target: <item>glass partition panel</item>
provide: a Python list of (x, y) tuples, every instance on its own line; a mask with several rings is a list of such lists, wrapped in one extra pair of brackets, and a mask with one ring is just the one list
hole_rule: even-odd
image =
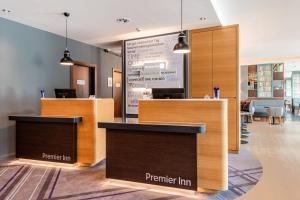
[(286, 98), (291, 97), (292, 97), (292, 82), (290, 78), (286, 78), (288, 79), (285, 79), (285, 97), (288, 97)]
[(261, 65), (257, 65), (257, 96), (260, 98), (269, 98), (273, 97), (272, 90), (272, 69), (272, 64), (263, 64)]
[(293, 98), (300, 98), (300, 71), (294, 72), (296, 71), (292, 72), (292, 94)]

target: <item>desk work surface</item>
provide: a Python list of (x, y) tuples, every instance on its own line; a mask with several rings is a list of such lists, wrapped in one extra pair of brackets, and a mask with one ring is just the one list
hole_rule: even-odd
[(78, 123), (82, 122), (82, 117), (78, 116), (70, 117), (72, 116), (49, 116), (31, 115), (11, 115), (10, 117), (9, 115), (9, 120), (12, 120), (26, 122), (41, 122), (58, 123)]
[(98, 122), (98, 128), (103, 128), (121, 130), (129, 130), (153, 132), (171, 132), (195, 134), (201, 134), (205, 133), (206, 129), (206, 125), (201, 123), (197, 124), (189, 124), (163, 123), (139, 123), (137, 119), (131, 118), (124, 119), (118, 118), (117, 118), (112, 122)]

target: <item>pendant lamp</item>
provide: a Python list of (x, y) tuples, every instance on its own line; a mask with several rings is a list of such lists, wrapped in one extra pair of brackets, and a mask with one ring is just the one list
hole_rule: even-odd
[(182, 0), (181, 1), (181, 31), (179, 35), (178, 36), (178, 42), (174, 47), (173, 52), (175, 53), (179, 53), (183, 54), (191, 52), (190, 51), (189, 45), (186, 42), (186, 36), (182, 29), (182, 13), (183, 11)]
[(67, 43), (68, 41), (68, 37), (67, 33), (68, 35), (67, 29), (68, 31), (67, 27), (68, 29), (67, 25), (68, 21), (67, 22), (69, 15), (70, 17), (70, 13), (64, 12), (63, 14), (66, 18), (66, 35), (65, 39), (66, 45), (65, 43), (66, 47), (64, 53), (64, 55), (62, 59), (61, 58), (60, 63), (61, 65), (70, 66), (74, 64), (74, 63), (71, 57), (70, 56), (70, 52), (69, 52)]

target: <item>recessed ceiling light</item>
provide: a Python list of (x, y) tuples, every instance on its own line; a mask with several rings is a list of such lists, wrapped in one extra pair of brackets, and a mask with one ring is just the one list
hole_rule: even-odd
[(207, 17), (200, 17), (200, 19), (199, 17), (200, 21), (206, 21), (207, 19)]
[(137, 33), (138, 32), (142, 31), (142, 29), (140, 28), (136, 28)]
[(128, 18), (117, 18), (116, 21), (118, 23), (125, 23), (123, 24), (130, 22), (130, 19)]
[(2, 9), (1, 11), (5, 13), (11, 13), (11, 10), (7, 9)]

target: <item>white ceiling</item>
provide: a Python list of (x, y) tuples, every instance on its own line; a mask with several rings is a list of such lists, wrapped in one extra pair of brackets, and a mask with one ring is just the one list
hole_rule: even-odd
[[(28, 0), (24, 1), (16, 0), (0, 0), (0, 9), (6, 8), (12, 11), (9, 15), (0, 11), (0, 16), (27, 25), (64, 36), (65, 32), (65, 20), (62, 14), (65, 11), (70, 12), (69, 23), (69, 37), (86, 43), (105, 48), (112, 48), (116, 45), (120, 45), (116, 41), (133, 38), (177, 31), (179, 30), (180, 16), (180, 0)], [(221, 25), (220, 22), (210, 0), (183, 0), (184, 29)], [(115, 19), (123, 17), (131, 19), (130, 23), (126, 24), (117, 24)], [(199, 20), (200, 17), (207, 17), (205, 23)], [(137, 32), (135, 28), (141, 28), (142, 32)]]
[(292, 61), (288, 61), (284, 63), (284, 74), (285, 78), (290, 77), (291, 77), (293, 71), (300, 71), (300, 63), (299, 59), (298, 61), (294, 61), (294, 60)]
[(275, 59), (278, 61), (294, 59), (300, 59), (300, 27), (299, 18), (300, 0), (211, 0), (223, 25), (234, 24), (240, 24), (240, 64), (253, 64), (263, 62), (271, 62)]
[[(12, 13), (6, 14), (0, 11), (0, 16), (15, 21), (60, 35), (64, 35), (65, 27), (65, 20), (61, 13), (67, 11), (71, 13), (69, 28), (69, 37), (86, 43), (105, 48), (120, 49), (120, 43), (116, 42), (121, 40), (145, 36), (160, 34), (179, 30), (180, 10), (180, 0), (28, 0), (24, 1), (16, 0), (0, 0), (0, 9), (6, 8), (12, 10)], [(300, 0), (183, 0), (184, 15), (184, 29), (188, 29), (221, 25), (240, 24), (240, 64), (254, 64), (266, 62), (280, 62), (290, 60), (300, 60), (300, 29), (299, 16)], [(131, 22), (127, 24), (119, 24), (114, 21), (121, 17), (131, 18)], [(207, 21), (204, 22), (199, 20), (200, 17), (207, 17)], [(137, 27), (142, 29), (141, 33), (135, 30)]]

